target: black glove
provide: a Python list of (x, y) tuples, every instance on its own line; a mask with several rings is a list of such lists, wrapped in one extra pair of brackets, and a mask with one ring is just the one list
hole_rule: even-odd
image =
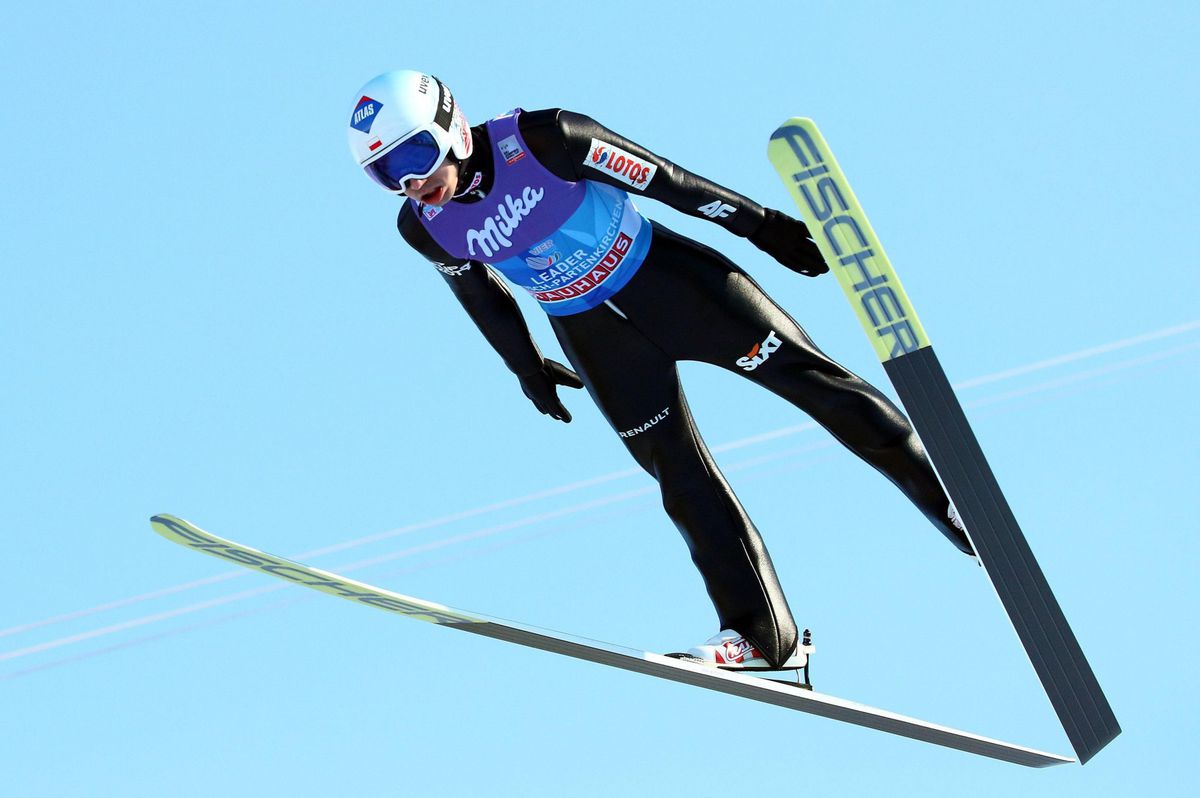
[(553, 360), (545, 359), (541, 370), (529, 375), (518, 375), (522, 390), (539, 411), (556, 419), (569, 423), (573, 418), (558, 398), (556, 386), (560, 385), (578, 389), (583, 387), (582, 381), (574, 371)]
[(757, 231), (749, 237), (751, 243), (774, 258), (784, 266), (802, 275), (813, 277), (826, 273), (829, 269), (816, 245), (811, 239), (809, 230), (803, 222), (788, 216), (774, 209), (765, 209), (766, 218)]

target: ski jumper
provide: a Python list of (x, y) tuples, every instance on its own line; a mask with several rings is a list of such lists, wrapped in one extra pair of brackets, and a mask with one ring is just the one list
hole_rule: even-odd
[(593, 399), (634, 459), (659, 483), (666, 512), (682, 534), (717, 612), (720, 628), (739, 631), (774, 664), (782, 663), (797, 646), (798, 630), (761, 536), (717, 467), (694, 424), (677, 374), (678, 361), (709, 362), (759, 384), (806, 412), (849, 449), (893, 482), (951, 541), (962, 548), (961, 534), (945, 519), (949, 503), (907, 419), (882, 393), (823, 354), (799, 325), (740, 268), (719, 253), (640, 215), (628, 194), (655, 198), (686, 214), (712, 220), (738, 236), (751, 236), (763, 222), (766, 211), (753, 201), (687, 171), (581, 115), (552, 109), (509, 114), (472, 129), (476, 150), (461, 172), (473, 188), (440, 209), (406, 201), (397, 222), (407, 242), (433, 261), (460, 302), (516, 375), (535, 373), (544, 363), (513, 298), (493, 268), (530, 293), (548, 313), (559, 343)]

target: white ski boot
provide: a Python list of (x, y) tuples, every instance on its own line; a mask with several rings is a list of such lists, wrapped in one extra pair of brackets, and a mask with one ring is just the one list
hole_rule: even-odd
[(777, 667), (771, 666), (760, 651), (736, 631), (726, 629), (701, 644), (688, 649), (685, 653), (668, 655), (680, 659), (729, 670), (764, 671), (796, 670), (805, 668), (808, 663), (808, 655), (815, 652), (815, 646), (811, 645), (811, 637), (806, 629), (803, 641), (798, 644), (794, 653), (781, 665)]

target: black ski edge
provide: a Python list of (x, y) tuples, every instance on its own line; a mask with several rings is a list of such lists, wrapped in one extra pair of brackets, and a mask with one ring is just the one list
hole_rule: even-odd
[(1122, 732), (1119, 723), (1002, 492), (932, 346), (883, 363), (937, 471), (962, 518), (982, 562), (1082, 765)]

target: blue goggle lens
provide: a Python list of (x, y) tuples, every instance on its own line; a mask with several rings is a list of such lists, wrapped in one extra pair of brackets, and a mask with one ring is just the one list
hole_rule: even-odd
[(378, 159), (364, 167), (368, 176), (385, 188), (392, 191), (403, 191), (405, 180), (427, 176), (433, 172), (442, 158), (441, 150), (432, 134), (427, 131), (422, 131), (394, 148)]

